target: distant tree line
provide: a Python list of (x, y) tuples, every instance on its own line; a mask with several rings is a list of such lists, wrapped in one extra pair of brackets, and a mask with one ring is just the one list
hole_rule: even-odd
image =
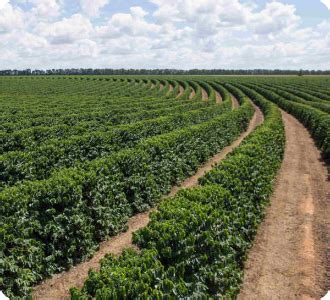
[(307, 75), (330, 75), (330, 70), (284, 70), (276, 69), (272, 70), (264, 69), (252, 69), (248, 70), (240, 69), (235, 70), (223, 69), (193, 69), (189, 70), (167, 69), (94, 69), (90, 68), (86, 69), (82, 68), (76, 69), (72, 68), (70, 69), (63, 69), (33, 70), (29, 69), (21, 70), (0, 70), (0, 76), (18, 76), (41, 75), (300, 75), (298, 76)]

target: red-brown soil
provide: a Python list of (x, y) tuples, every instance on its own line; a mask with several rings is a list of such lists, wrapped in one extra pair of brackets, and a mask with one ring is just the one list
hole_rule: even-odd
[(329, 219), (330, 213), (329, 198), (330, 184), (327, 180), (327, 169), (321, 159), (320, 153), (307, 130), (292, 116), (283, 112), (283, 118), (285, 123), (286, 139), (285, 157), (278, 175), (276, 184), (271, 203), (266, 212), (266, 216), (258, 231), (254, 244), (249, 253), (245, 268), (244, 282), (238, 299), (242, 300), (249, 299), (320, 299), (329, 287), (329, 276), (327, 267), (329, 272), (329, 262), (326, 256), (329, 249), (329, 238), (330, 228)]
[(222, 98), (219, 92), (216, 92), (216, 103), (221, 103), (222, 102)]
[(206, 91), (206, 89), (205, 91), (202, 87), (201, 92), (202, 90), (202, 99), (203, 101), (207, 101), (208, 99), (208, 95)]
[(184, 89), (180, 84), (179, 88), (179, 92), (177, 96), (177, 98), (181, 96), (184, 92)]
[(192, 88), (191, 87), (191, 92), (189, 98), (190, 99), (194, 98), (196, 94), (195, 90)]

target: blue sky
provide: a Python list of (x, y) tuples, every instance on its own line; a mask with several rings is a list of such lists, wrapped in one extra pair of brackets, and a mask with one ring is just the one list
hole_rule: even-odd
[(0, 0), (0, 50), (2, 54), (0, 69), (13, 68), (65, 68), (69, 67), (120, 68), (233, 68), (330, 69), (330, 0), (147, 0), (70, 0)]
[[(322, 1), (314, 0), (288, 0), (284, 1), (280, 1), (283, 3), (290, 4), (295, 6), (297, 11), (297, 14), (301, 16), (303, 25), (307, 26), (314, 25), (322, 21), (330, 18), (330, 11), (325, 5), (320, 2)], [(260, 3), (260, 5), (265, 5), (266, 0), (258, 0), (257, 3)]]

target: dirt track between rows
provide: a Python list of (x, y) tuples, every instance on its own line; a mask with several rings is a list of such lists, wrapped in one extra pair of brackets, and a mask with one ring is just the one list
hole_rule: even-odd
[(179, 86), (179, 94), (178, 92), (177, 98), (181, 96), (184, 92), (184, 88), (180, 85)]
[(216, 91), (216, 103), (218, 104), (222, 102), (222, 98), (219, 92)]
[[(132, 247), (132, 234), (137, 230), (146, 226), (149, 221), (149, 214), (155, 209), (152, 209), (147, 212), (136, 215), (129, 220), (128, 225), (128, 230), (100, 244), (99, 250), (95, 253), (91, 259), (76, 266), (66, 272), (54, 276), (50, 279), (46, 280), (36, 287), (32, 295), (34, 299), (38, 299), (42, 300), (47, 299), (52, 299), (56, 300), (69, 299), (69, 289), (72, 287), (82, 287), (82, 286), (88, 275), (88, 270), (91, 269), (99, 270), (99, 261), (108, 253), (112, 253), (115, 255), (119, 255), (126, 247)], [(194, 175), (183, 181), (181, 185), (173, 187), (168, 196), (174, 196), (181, 189), (196, 186), (198, 185), (198, 179), (203, 176), (206, 172), (210, 171), (214, 165), (224, 159), (228, 153), (229, 153), (239, 145), (255, 128), (257, 126), (263, 122), (263, 116), (259, 108), (255, 107), (256, 111), (247, 130), (233, 143), (225, 148), (200, 167)]]
[(190, 100), (194, 98), (196, 94), (195, 90), (192, 88), (191, 87), (191, 92), (189, 98)]
[(329, 278), (327, 278), (327, 270), (329, 266), (326, 255), (330, 245), (327, 236), (330, 232), (329, 219), (330, 214), (329, 205), (329, 197), (330, 185), (327, 179), (327, 169), (321, 159), (320, 153), (307, 130), (292, 116), (283, 112), (286, 134), (286, 148), (284, 160), (278, 175), (274, 192), (271, 200), (271, 204), (267, 209), (265, 219), (258, 231), (255, 242), (249, 253), (247, 260), (243, 285), (238, 300), (253, 299), (267, 300), (272, 299), (320, 299), (329, 287)]
[(201, 90), (202, 92), (202, 99), (203, 101), (207, 101), (208, 99), (208, 94), (205, 89), (202, 88)]
[(239, 107), (239, 103), (237, 99), (235, 99), (237, 98), (232, 95), (231, 98), (232, 96), (232, 104), (233, 108), (238, 108)]

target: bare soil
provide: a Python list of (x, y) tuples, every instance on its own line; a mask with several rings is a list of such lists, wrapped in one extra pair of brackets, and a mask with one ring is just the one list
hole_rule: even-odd
[(239, 107), (239, 103), (235, 96), (232, 95), (231, 97), (232, 97), (233, 108), (238, 108)]
[(222, 102), (222, 98), (219, 92), (216, 92), (216, 103), (218, 103), (218, 104)]
[[(40, 285), (36, 286), (32, 295), (33, 299), (52, 299), (56, 300), (69, 299), (69, 291), (71, 287), (82, 287), (88, 275), (88, 270), (91, 269), (99, 270), (99, 261), (108, 253), (112, 253), (115, 255), (119, 255), (126, 247), (134, 247), (132, 244), (132, 233), (137, 230), (146, 226), (149, 221), (149, 213), (155, 209), (152, 209), (146, 212), (136, 215), (129, 220), (128, 225), (128, 230), (100, 244), (100, 248), (91, 259), (76, 266), (66, 272), (56, 275), (51, 278), (44, 281)], [(237, 140), (217, 154), (197, 170), (196, 174), (187, 179), (179, 186), (174, 186), (168, 196), (174, 196), (181, 189), (196, 186), (198, 185), (198, 179), (203, 176), (206, 172), (210, 171), (214, 165), (218, 163), (225, 158), (228, 153), (229, 153), (241, 143), (245, 137), (249, 135), (255, 128), (255, 127), (263, 122), (263, 116), (259, 108), (255, 106), (256, 110), (247, 130)]]
[(271, 204), (267, 209), (265, 219), (259, 229), (253, 246), (250, 250), (245, 268), (244, 282), (238, 300), (249, 299), (319, 299), (324, 296), (329, 288), (329, 262), (326, 256), (330, 246), (327, 236), (330, 232), (329, 215), (330, 217), (329, 198), (330, 184), (327, 180), (327, 169), (321, 159), (320, 153), (307, 130), (294, 117), (282, 111), (286, 133), (286, 147), (284, 160), (278, 175), (274, 192), (271, 200)]
[(169, 86), (169, 90), (171, 93), (174, 89), (172, 84), (170, 84)]
[(181, 96), (184, 92), (184, 88), (180, 85), (179, 88), (179, 95), (178, 93), (177, 98)]
[(201, 90), (202, 92), (202, 99), (203, 101), (207, 101), (208, 99), (208, 95), (205, 89), (202, 88)]
[(161, 92), (164, 88), (164, 85), (162, 84), (160, 84), (160, 90)]
[(191, 99), (195, 97), (196, 93), (194, 89), (192, 87), (191, 89), (191, 93), (189, 97), (189, 99)]

